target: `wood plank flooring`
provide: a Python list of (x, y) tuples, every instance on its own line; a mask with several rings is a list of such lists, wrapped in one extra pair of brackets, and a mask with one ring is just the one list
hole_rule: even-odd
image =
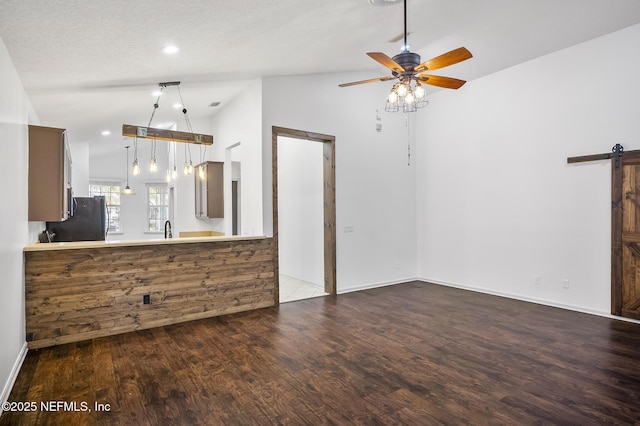
[[(6, 411), (0, 418), (0, 425), (89, 425), (177, 425), (364, 424), (368, 425), (479, 424), (577, 424), (581, 425), (640, 424), (640, 325), (419, 282), (412, 282), (383, 288), (293, 302), (275, 307), (30, 351), (8, 400), (13, 401), (58, 401), (87, 403), (92, 412), (73, 411), (19, 413)], [(94, 411), (95, 403), (110, 404), (110, 411)]]

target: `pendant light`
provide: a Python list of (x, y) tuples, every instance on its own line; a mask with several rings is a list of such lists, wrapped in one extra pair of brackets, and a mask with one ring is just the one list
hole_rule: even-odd
[(157, 142), (155, 138), (154, 138), (151, 144), (151, 155), (149, 167), (149, 171), (155, 174), (158, 170), (158, 164), (156, 158), (156, 152)]
[(129, 150), (130, 146), (126, 146), (125, 149), (127, 150), (126, 171), (127, 175), (126, 180), (126, 185), (124, 189), (122, 189), (121, 194), (126, 195), (135, 195), (135, 191), (134, 190), (130, 188), (128, 179), (129, 175)]
[(132, 174), (135, 176), (140, 174), (140, 170), (139, 163), (137, 157), (137, 138), (138, 137), (134, 138), (134, 160), (132, 166)]

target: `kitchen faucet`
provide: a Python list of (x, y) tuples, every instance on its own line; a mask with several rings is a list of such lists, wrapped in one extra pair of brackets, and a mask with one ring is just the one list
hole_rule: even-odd
[(164, 225), (164, 238), (172, 238), (172, 233), (171, 222), (168, 220), (167, 220)]

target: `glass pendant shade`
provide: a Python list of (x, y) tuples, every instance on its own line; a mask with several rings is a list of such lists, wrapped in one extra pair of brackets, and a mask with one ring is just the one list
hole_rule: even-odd
[(189, 175), (193, 173), (193, 167), (192, 162), (186, 163), (188, 162), (185, 162), (184, 167), (184, 173), (185, 175)]
[(120, 192), (124, 195), (135, 195), (135, 191), (129, 187), (128, 183), (123, 190)]
[(405, 104), (414, 104), (415, 102), (415, 96), (410, 90), (405, 97)]
[(400, 84), (397, 89), (397, 93), (398, 97), (403, 98), (404, 98), (409, 90), (410, 90), (405, 83), (401, 84)]
[(140, 168), (138, 160), (137, 159), (133, 161), (132, 168), (132, 175), (136, 176), (140, 174)]

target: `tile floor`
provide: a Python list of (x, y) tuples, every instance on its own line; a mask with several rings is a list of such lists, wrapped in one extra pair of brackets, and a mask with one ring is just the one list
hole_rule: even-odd
[(281, 303), (304, 299), (326, 295), (326, 294), (321, 286), (303, 281), (281, 274), (279, 277), (279, 283), (280, 303)]

